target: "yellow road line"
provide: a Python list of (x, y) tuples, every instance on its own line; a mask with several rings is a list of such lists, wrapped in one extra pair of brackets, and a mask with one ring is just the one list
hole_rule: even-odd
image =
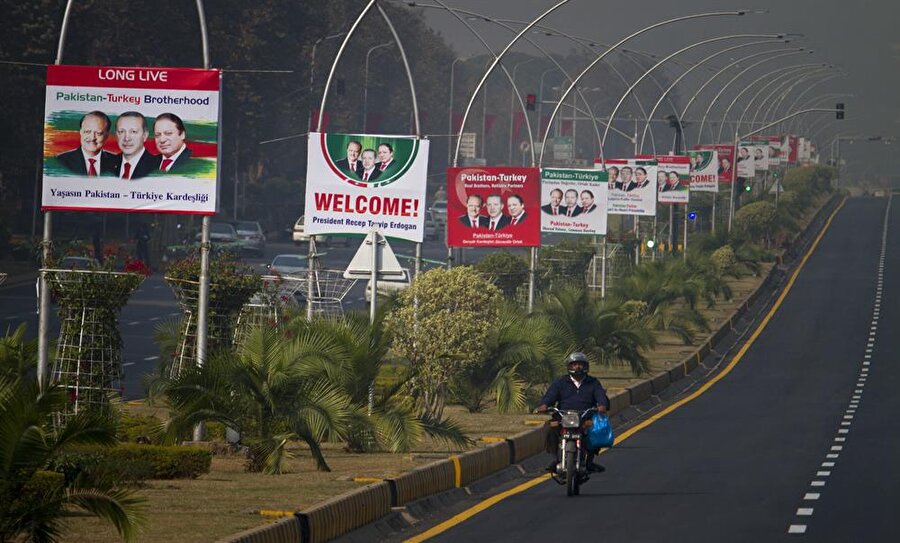
[[(682, 406), (694, 400), (730, 373), (743, 357), (766, 327), (789, 293), (806, 263), (827, 231), (833, 219), (846, 203), (845, 197), (827, 220), (821, 231), (803, 257), (780, 295), (754, 332), (728, 365), (723, 370), (694, 392), (617, 436), (615, 443), (619, 444), (643, 429)], [(438, 535), (461, 523), (511, 496), (521, 493), (549, 479), (549, 474), (544, 474), (485, 500), (422, 533), (408, 539), (403, 543), (420, 543)], [(459, 488), (460, 476), (458, 459), (453, 457), (456, 468), (457, 486)]]

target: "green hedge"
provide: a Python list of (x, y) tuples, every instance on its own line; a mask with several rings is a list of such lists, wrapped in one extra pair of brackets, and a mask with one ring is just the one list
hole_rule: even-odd
[(121, 484), (136, 484), (148, 479), (170, 479), (195, 478), (204, 473), (209, 473), (213, 453), (208, 450), (195, 447), (122, 444), (114, 447), (95, 446), (78, 448), (60, 455), (51, 468), (65, 475), (66, 481), (72, 483), (85, 479), (101, 482), (117, 482)]

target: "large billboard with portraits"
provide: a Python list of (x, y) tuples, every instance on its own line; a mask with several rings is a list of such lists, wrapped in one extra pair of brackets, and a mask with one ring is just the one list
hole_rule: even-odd
[(768, 171), (769, 167), (769, 147), (766, 141), (755, 140), (750, 142), (752, 146), (752, 151), (754, 162), (754, 168), (756, 172), (763, 171)]
[(684, 155), (660, 155), (655, 157), (657, 162), (657, 180), (658, 202), (662, 204), (688, 204), (691, 178), (690, 169), (691, 165), (689, 156)]
[[(657, 164), (655, 160), (641, 159), (610, 159), (605, 161), (605, 169), (608, 174), (609, 191), (608, 198), (608, 213), (622, 215), (656, 216), (657, 179)], [(595, 159), (595, 169), (602, 169), (604, 164), (601, 160)]]
[(514, 167), (452, 167), (447, 170), (447, 190), (448, 198), (447, 235), (448, 247), (535, 247), (540, 245), (541, 219), (540, 169), (536, 168)]
[(601, 170), (544, 168), (541, 172), (541, 232), (576, 234), (605, 235), (607, 227), (608, 173)]
[(737, 177), (742, 178), (753, 178), (755, 175), (754, 144), (751, 142), (740, 142), (738, 146), (738, 152), (736, 168)]
[(722, 183), (732, 183), (734, 179), (735, 169), (736, 164), (734, 154), (735, 151), (733, 142), (732, 143), (720, 144), (698, 145), (693, 147), (694, 150), (708, 150), (715, 151), (717, 160), (716, 170), (718, 175), (718, 181)]
[(694, 150), (688, 151), (688, 155), (690, 162), (690, 191), (695, 192), (718, 192), (718, 172), (719, 162), (716, 150)]
[(58, 210), (212, 214), (217, 211), (217, 172), (220, 72), (216, 70), (172, 68), (81, 66), (50, 65), (47, 71), (44, 126), (42, 210)]
[(314, 133), (309, 133), (307, 174), (305, 197), (305, 232), (312, 235), (325, 234), (365, 234), (376, 228), (384, 236), (418, 242), (424, 239), (426, 181), (429, 141), (412, 136), (389, 136), (362, 134)]

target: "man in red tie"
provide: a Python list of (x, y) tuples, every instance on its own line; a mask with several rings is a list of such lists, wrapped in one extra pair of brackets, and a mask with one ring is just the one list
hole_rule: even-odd
[(374, 149), (364, 149), (361, 154), (362, 166), (362, 170), (361, 177), (363, 181), (372, 181), (378, 179), (381, 173), (377, 166), (375, 158), (376, 154)]
[(566, 204), (564, 207), (566, 217), (574, 217), (580, 214), (582, 210), (582, 208), (578, 206), (578, 191), (574, 189), (568, 189), (565, 194), (565, 200)]
[(387, 143), (380, 143), (378, 146), (378, 159), (379, 161), (378, 168), (380, 172), (384, 172), (388, 167), (392, 165), (394, 159), (392, 146)]
[(483, 228), (488, 227), (489, 219), (481, 214), (480, 215), (483, 201), (481, 196), (477, 194), (472, 194), (468, 196), (466, 204), (467, 209), (467, 213), (459, 217), (459, 222), (465, 226), (471, 228)]
[(149, 135), (146, 120), (140, 112), (130, 111), (119, 115), (116, 121), (116, 134), (118, 145), (122, 153), (117, 156), (116, 170), (120, 178), (127, 180), (141, 178), (159, 169), (160, 157), (146, 151), (144, 145)]
[(498, 194), (490, 194), (486, 200), (486, 208), (488, 215), (488, 229), (493, 231), (500, 230), (510, 224), (510, 217), (502, 213), (504, 205), (501, 196)]
[(565, 213), (565, 207), (559, 206), (563, 198), (563, 191), (557, 187), (550, 192), (550, 203), (541, 206), (541, 210), (546, 213), (552, 215), (558, 215), (561, 213)]
[(509, 224), (514, 226), (522, 223), (526, 218), (526, 213), (523, 198), (517, 194), (514, 194), (507, 197), (507, 209), (509, 213), (510, 222)]
[(95, 177), (102, 174), (111, 174), (115, 173), (116, 156), (112, 153), (102, 150), (109, 136), (111, 124), (109, 117), (105, 113), (98, 111), (93, 111), (84, 115), (81, 120), (79, 129), (80, 147), (60, 154), (56, 157), (58, 162), (71, 172), (82, 176)]
[(177, 171), (183, 168), (188, 162), (192, 154), (190, 149), (185, 144), (186, 132), (182, 119), (173, 113), (163, 113), (156, 117), (154, 124), (154, 137), (157, 149), (161, 154), (160, 171), (165, 172)]

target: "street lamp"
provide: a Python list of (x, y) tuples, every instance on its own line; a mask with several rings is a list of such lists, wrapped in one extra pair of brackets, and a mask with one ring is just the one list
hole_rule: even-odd
[[(315, 58), (318, 45), (323, 42), (345, 36), (347, 32), (342, 32), (319, 38), (315, 41), (312, 47), (310, 58), (309, 92), (311, 98), (313, 94), (314, 78)], [(308, 128), (311, 128), (312, 122), (312, 110), (310, 107), (308, 115)], [(320, 111), (319, 115), (321, 116), (322, 112)]]
[[(758, 115), (763, 111), (764, 105), (770, 105), (761, 119), (764, 123), (768, 114), (778, 100), (773, 97), (780, 92), (779, 98), (782, 99), (787, 95), (799, 84), (820, 77), (829, 76), (832, 66), (824, 65), (820, 68), (806, 71), (801, 71), (785, 78), (785, 80), (778, 85), (764, 98), (760, 100), (759, 105), (750, 121), (750, 126), (755, 126)], [(761, 94), (763, 89), (759, 89)]]
[(366, 56), (364, 72), (364, 100), (362, 114), (363, 112), (363, 119), (364, 133), (368, 133), (367, 96), (368, 98), (368, 78), (370, 58), (371, 54), (376, 50), (393, 45), (393, 42), (386, 42), (382, 44), (374, 46), (368, 49)]
[(773, 118), (777, 115), (777, 111), (787, 98), (799, 84), (807, 82), (810, 79), (815, 79), (817, 80), (804, 86), (805, 90), (835, 78), (843, 76), (843, 73), (822, 73), (820, 74), (812, 74), (808, 77), (802, 78), (793, 84), (783, 93), (776, 99), (772, 101), (763, 116), (763, 121), (767, 121)]
[[(571, 91), (585, 74), (589, 71), (608, 54), (633, 38), (656, 28), (669, 24), (682, 21), (708, 17), (729, 16), (743, 16), (747, 11), (734, 11), (732, 12), (711, 12), (678, 17), (659, 22), (643, 28), (625, 37), (592, 61), (575, 79), (570, 85), (556, 105), (550, 119), (551, 123), (556, 116), (562, 104)], [(540, 163), (542, 163), (545, 150), (546, 135), (542, 144)]]
[[(737, 130), (740, 131), (740, 128), (747, 113), (754, 104), (757, 98), (768, 88), (782, 79), (786, 78), (790, 81), (799, 74), (804, 75), (827, 69), (827, 64), (820, 63), (816, 64), (807, 64), (785, 67), (774, 70), (765, 76), (752, 82), (743, 89), (735, 98), (732, 102), (733, 106), (741, 96), (764, 78), (769, 79), (753, 96), (748, 102), (737, 122)], [(731, 108), (731, 104), (723, 117), (723, 122)], [(778, 72), (784, 72), (773, 78), (771, 75)]]
[[(513, 135), (514, 121), (513, 123), (514, 114), (513, 110), (514, 106), (515, 89), (511, 89), (509, 108), (509, 147), (507, 164), (512, 164)], [(512, 71), (512, 79), (515, 80), (517, 70), (520, 66), (540, 59), (533, 57), (515, 64)], [(527, 110), (522, 114), (527, 116)]]
[[(695, 48), (708, 44), (731, 39), (749, 37), (760, 37), (760, 35), (727, 35), (707, 39), (691, 44), (676, 51), (664, 57), (648, 69), (629, 86), (620, 98), (609, 117), (609, 121), (603, 135), (601, 146), (605, 144), (606, 138), (608, 134), (609, 126), (613, 124), (616, 114), (627, 96), (647, 77), (657, 68), (676, 56)], [(678, 125), (681, 126), (681, 118), (676, 118)], [(681, 129), (683, 134), (683, 126)]]
[(651, 120), (664, 99), (684, 78), (694, 70), (709, 61), (723, 54), (739, 49), (752, 46), (779, 43), (785, 43), (791, 40), (782, 40), (783, 35), (760, 35), (760, 37), (780, 38), (778, 39), (765, 40), (741, 44), (727, 48), (712, 54), (691, 66), (672, 82), (672, 83), (660, 96), (649, 113), (641, 138), (638, 152), (642, 153), (645, 139), (650, 126)]
[[(701, 120), (700, 126), (698, 130), (698, 138), (697, 142), (699, 146), (702, 137), (702, 133), (705, 122), (712, 108), (728, 87), (730, 86), (742, 76), (750, 70), (760, 65), (782, 57), (794, 55), (806, 52), (806, 48), (795, 48), (791, 49), (784, 49), (765, 52), (770, 55), (748, 66), (742, 70), (724, 85), (710, 102)], [(781, 53), (774, 55), (772, 53)], [(724, 117), (721, 122), (724, 123)]]

